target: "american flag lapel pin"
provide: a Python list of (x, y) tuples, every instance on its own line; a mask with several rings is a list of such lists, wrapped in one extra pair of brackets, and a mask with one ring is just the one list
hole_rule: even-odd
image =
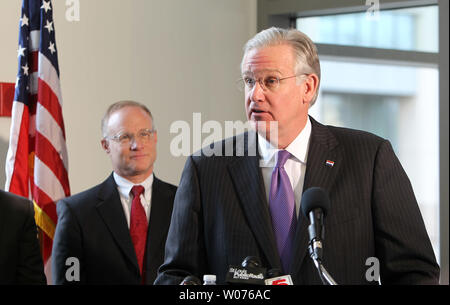
[(327, 165), (325, 166), (332, 167), (333, 167), (335, 162), (330, 160), (326, 160), (325, 164)]

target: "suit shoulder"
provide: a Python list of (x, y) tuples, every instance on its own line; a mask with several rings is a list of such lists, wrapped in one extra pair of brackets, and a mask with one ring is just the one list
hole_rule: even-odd
[(159, 183), (160, 187), (162, 187), (166, 190), (171, 193), (175, 193), (177, 189), (177, 186), (170, 183), (164, 181), (160, 179), (156, 178)]
[(356, 148), (357, 147), (361, 148), (362, 147), (372, 148), (376, 149), (378, 147), (383, 143), (389, 141), (370, 132), (365, 131), (347, 128), (332, 126), (327, 126), (330, 131), (336, 138), (339, 143), (345, 145), (349, 145)]
[(361, 130), (335, 126), (327, 125), (327, 126), (333, 134), (341, 138), (364, 138), (369, 139), (375, 141), (384, 141), (385, 139), (370, 132), (365, 131)]
[(214, 142), (206, 146), (195, 152), (191, 155), (192, 159), (195, 163), (201, 162), (207, 160), (208, 163), (217, 159), (215, 158), (220, 158), (220, 162), (225, 163), (229, 161), (233, 160), (233, 157), (256, 156), (256, 152), (257, 142), (256, 137), (257, 137), (255, 132), (245, 132), (240, 134), (227, 138)]
[(7, 192), (0, 190), (0, 206), (2, 213), (8, 214), (9, 213), (14, 213), (14, 215), (26, 215), (30, 213), (33, 209), (32, 203), (29, 199)]
[(95, 201), (101, 191), (101, 189), (103, 186), (105, 182), (104, 182), (97, 185), (86, 190), (70, 196), (62, 199), (61, 198), (60, 202), (64, 202), (69, 206), (74, 209), (78, 208), (83, 207), (90, 204)]

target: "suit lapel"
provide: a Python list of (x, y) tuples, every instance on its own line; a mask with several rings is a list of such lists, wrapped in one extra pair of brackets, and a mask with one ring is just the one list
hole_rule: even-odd
[[(311, 116), (312, 129), (306, 167), (306, 172), (303, 190), (304, 193), (309, 187), (321, 187), (329, 192), (333, 186), (342, 163), (343, 157), (343, 152), (336, 139), (327, 127), (317, 122)], [(295, 254), (291, 266), (291, 270), (294, 278), (302, 278), (297, 275), (303, 262), (308, 252), (308, 248), (309, 237), (307, 228), (310, 222), (300, 213), (294, 244), (295, 246), (294, 252)]]
[[(258, 243), (272, 268), (281, 268), (280, 261), (271, 224), (271, 220), (265, 193), (264, 185), (259, 164), (259, 155), (253, 156), (248, 156), (248, 152), (258, 152), (257, 146), (252, 148), (245, 145), (245, 156), (241, 157), (235, 157), (235, 161), (227, 166), (241, 205), (250, 227)], [(246, 139), (245, 144), (250, 143), (250, 145), (257, 145), (255, 133), (249, 133), (244, 135), (251, 139)]]
[(152, 187), (151, 208), (147, 237), (147, 261), (152, 261), (157, 255), (160, 250), (164, 251), (164, 240), (165, 234), (162, 234), (167, 231), (170, 224), (170, 218), (171, 210), (170, 199), (166, 198), (166, 194), (163, 182), (154, 176), (154, 179)]
[(117, 244), (124, 253), (125, 255), (135, 267), (137, 272), (139, 272), (139, 268), (134, 248), (129, 231), (119, 194), (112, 173), (107, 180), (103, 184), (98, 194), (99, 202), (97, 205), (97, 210), (106, 225), (111, 233)]

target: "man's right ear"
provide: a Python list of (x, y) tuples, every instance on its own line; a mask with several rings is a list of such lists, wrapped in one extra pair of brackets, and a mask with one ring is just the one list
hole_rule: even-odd
[(108, 153), (110, 152), (109, 145), (108, 141), (106, 139), (102, 139), (101, 142), (102, 148), (106, 151), (104, 152)]

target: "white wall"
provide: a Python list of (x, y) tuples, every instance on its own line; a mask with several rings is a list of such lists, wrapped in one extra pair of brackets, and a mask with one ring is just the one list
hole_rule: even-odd
[[(102, 181), (111, 171), (109, 160), (100, 147), (100, 120), (108, 105), (121, 99), (132, 99), (145, 103), (153, 113), (158, 131), (158, 155), (154, 173), (165, 181), (178, 184), (186, 157), (172, 157), (169, 148), (170, 142), (176, 135), (169, 132), (170, 124), (179, 119), (192, 124), (192, 112), (201, 112), (203, 122), (210, 120), (245, 120), (243, 96), (236, 88), (235, 82), (238, 77), (243, 44), (256, 33), (256, 0), (80, 0), (80, 22), (70, 22), (66, 20), (66, 3), (61, 0), (53, 0), (56, 41), (59, 54), (59, 63), (69, 161), (69, 176), (72, 193), (77, 193)], [(18, 27), (22, 0), (2, 0), (0, 6), (0, 82), (15, 82), (17, 71), (17, 55)], [(3, 189), (4, 177), (4, 162), (9, 134), (10, 119), (0, 117), (0, 176)]]

